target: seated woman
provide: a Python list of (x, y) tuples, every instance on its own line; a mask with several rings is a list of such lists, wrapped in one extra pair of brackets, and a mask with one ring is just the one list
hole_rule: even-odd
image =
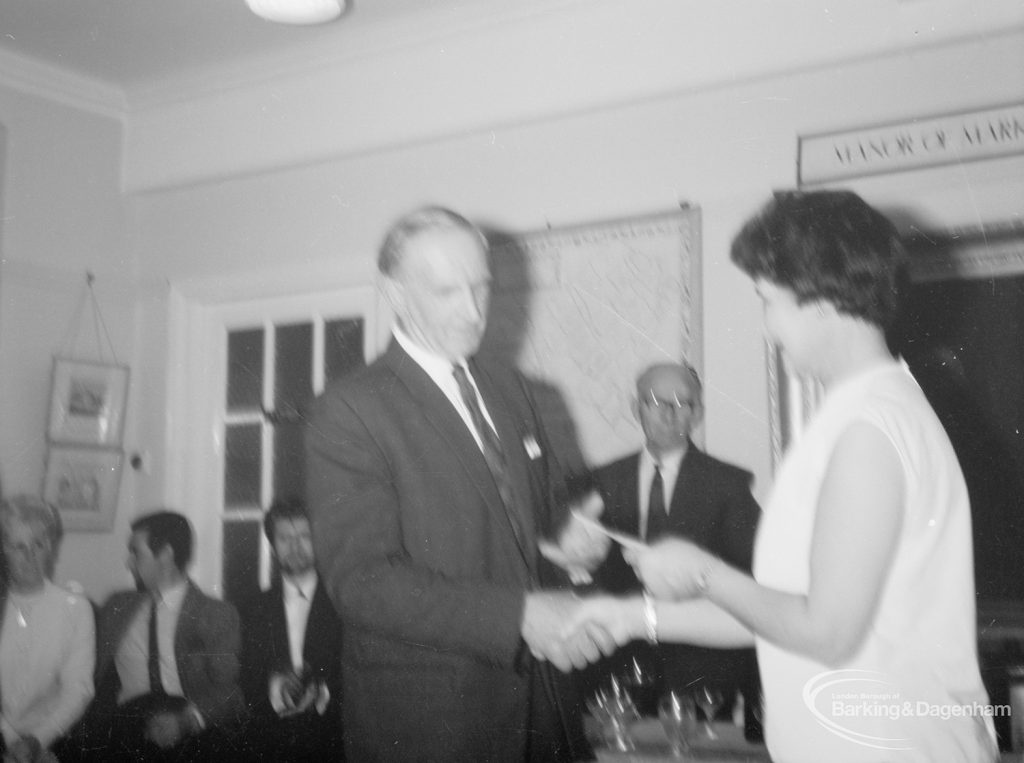
[(27, 763), (54, 759), (47, 749), (79, 719), (93, 696), (93, 674), (95, 655), (95, 633), (93, 613), (89, 601), (50, 582), (63, 532), (58, 510), (34, 496), (19, 495), (0, 501), (0, 538), (7, 581), (0, 634), (0, 726), (7, 749), (5, 760)]
[(891, 222), (851, 192), (782, 193), (746, 225), (732, 245), (732, 260), (751, 277), (763, 303), (766, 332), (781, 347), (791, 368), (820, 380), (827, 394), (815, 416), (780, 466), (756, 541), (752, 576), (684, 539), (672, 539), (624, 553), (654, 599), (591, 600), (579, 621), (601, 625), (621, 643), (637, 637), (720, 646), (756, 644), (764, 694), (766, 744), (774, 761), (855, 761), (988, 762), (997, 757), (991, 714), (977, 662), (970, 506), (964, 478), (946, 433), (906, 365), (889, 352), (884, 332), (896, 313), (904, 249)]

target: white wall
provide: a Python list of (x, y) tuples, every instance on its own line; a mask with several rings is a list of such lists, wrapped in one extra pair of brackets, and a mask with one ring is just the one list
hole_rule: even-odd
[[(5, 494), (41, 491), (46, 448), (45, 436), (52, 358), (58, 352), (95, 359), (100, 349), (90, 310), (86, 307), (81, 324), (74, 320), (84, 294), (87, 270), (95, 273), (95, 290), (114, 350), (103, 341), (104, 358), (134, 365), (134, 265), (126, 254), (124, 200), (120, 190), (121, 123), (2, 88), (0, 92), (0, 118), (5, 138), (0, 206), (0, 408), (0, 470)], [(123, 570), (125, 511), (133, 502), (134, 480), (129, 469), (121, 490), (118, 530), (114, 533), (68, 535), (57, 571), (58, 580), (76, 579), (91, 591), (109, 586), (111, 561), (114, 575)], [(133, 417), (129, 414), (126, 432), (132, 437)]]
[[(132, 359), (133, 381), (128, 447), (151, 453), (152, 474), (128, 474), (114, 534), (69, 537), (59, 575), (78, 578), (97, 598), (127, 581), (121, 565), (125, 527), (134, 512), (178, 499), (190, 475), (178, 469), (189, 438), (201, 435), (187, 428), (184, 357), (178, 350), (188, 328), (171, 324), (184, 298), (213, 299), (221, 287), (236, 296), (367, 281), (380, 234), (395, 215), (426, 201), (448, 204), (480, 220), (516, 231), (671, 209), (685, 199), (703, 208), (705, 367), (707, 392), (706, 443), (711, 452), (754, 469), (762, 495), (770, 482), (766, 387), (759, 305), (748, 282), (728, 262), (729, 239), (747, 215), (775, 188), (794, 185), (796, 135), (1020, 101), (1024, 95), (1024, 32), (1019, 32), (704, 91), (680, 91), (608, 108), (496, 124), (390, 148), (378, 145), (356, 154), (332, 148), (326, 125), (359, 122), (348, 104), (321, 97), (314, 110), (297, 109), (288, 132), (297, 143), (314, 134), (318, 153), (283, 171), (257, 171), (261, 135), (235, 111), (206, 105), (149, 114), (167, 118), (158, 134), (139, 130), (130, 142), (129, 161), (175, 177), (167, 162), (189, 144), (202, 147), (201, 157), (231, 147), (230, 176), (116, 196), (119, 126), (111, 121), (68, 113), (0, 92), (0, 120), (8, 130), (7, 179), (4, 186), (4, 256), (61, 268), (60, 287), (47, 282), (39, 297), (0, 270), (0, 363), (3, 427), (16, 430), (0, 439), (5, 488), (32, 489), (41, 473), (42, 431), (49, 357), (65, 326), (75, 281), (88, 265), (125, 298), (101, 300), (121, 354)], [(902, 178), (911, 205), (921, 189), (945, 185), (956, 201), (984, 188), (983, 197), (1002, 200), (999, 215), (1021, 207), (1020, 173), (992, 170), (1005, 164), (988, 162)], [(39, 269), (23, 264), (24, 280), (39, 283)], [(238, 156), (255, 162), (251, 172), (239, 172)], [(866, 183), (864, 192), (884, 198), (886, 190)], [(206, 507), (176, 505), (196, 518)]]
[[(707, 441), (710, 450), (755, 469), (761, 494), (770, 478), (763, 348), (758, 304), (748, 283), (728, 262), (728, 244), (739, 225), (772, 188), (794, 185), (796, 135), (1012, 102), (1024, 93), (1024, 35), (1019, 33), (698, 93), (685, 93), (583, 114), (494, 129), (280, 171), (142, 194), (132, 199), (133, 223), (140, 241), (139, 266), (148, 277), (175, 279), (230, 273), (272, 273), (285, 262), (292, 274), (334, 268), (368, 267), (383, 228), (399, 213), (426, 200), (448, 204), (474, 217), (516, 231), (668, 209), (686, 199), (703, 207)], [(960, 194), (985, 186), (1011, 204), (1021, 190), (1012, 173), (993, 173), (991, 161), (941, 174)], [(346, 118), (344, 105), (321, 104), (325, 120)]]

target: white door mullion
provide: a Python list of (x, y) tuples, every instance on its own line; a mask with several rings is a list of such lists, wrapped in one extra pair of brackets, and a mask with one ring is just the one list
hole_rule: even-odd
[(311, 357), (312, 366), (311, 373), (311, 383), (314, 396), (319, 395), (323, 390), (326, 372), (324, 367), (325, 351), (325, 321), (321, 312), (312, 316), (312, 339), (313, 343)]

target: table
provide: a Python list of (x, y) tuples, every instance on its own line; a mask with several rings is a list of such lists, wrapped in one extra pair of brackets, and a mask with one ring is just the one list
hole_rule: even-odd
[[(713, 724), (719, 740), (696, 739), (689, 753), (683, 758), (673, 758), (666, 737), (659, 721), (653, 718), (643, 718), (630, 726), (636, 749), (630, 752), (621, 752), (594, 745), (598, 763), (699, 763), (770, 763), (770, 758), (763, 744), (750, 743), (744, 738), (743, 729), (731, 723), (719, 722)], [(588, 732), (594, 728), (594, 720), (587, 717)]]
[[(651, 718), (644, 718), (632, 724), (631, 729), (637, 748), (631, 752), (619, 752), (595, 745), (595, 752), (598, 763), (770, 763), (771, 760), (764, 745), (747, 742), (744, 738), (742, 729), (730, 723), (715, 723), (715, 729), (719, 736), (718, 743), (703, 741), (696, 743), (690, 753), (682, 759), (672, 757), (660, 722)], [(1000, 756), (1000, 763), (1024, 763), (1024, 753), (1003, 751)], [(584, 719), (589, 733), (596, 730), (596, 723), (589, 716)]]

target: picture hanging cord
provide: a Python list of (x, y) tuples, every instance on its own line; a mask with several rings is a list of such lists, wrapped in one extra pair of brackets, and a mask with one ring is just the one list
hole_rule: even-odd
[(103, 339), (105, 339), (114, 363), (118, 365), (118, 360), (97, 300), (93, 286), (96, 278), (92, 272), (86, 271), (86, 284), (64, 341), (61, 346), (61, 354), (70, 357), (74, 357), (82, 325), (82, 314), (87, 301), (91, 304), (93, 325), (95, 335), (98, 358), (99, 362), (105, 362), (104, 354)]

